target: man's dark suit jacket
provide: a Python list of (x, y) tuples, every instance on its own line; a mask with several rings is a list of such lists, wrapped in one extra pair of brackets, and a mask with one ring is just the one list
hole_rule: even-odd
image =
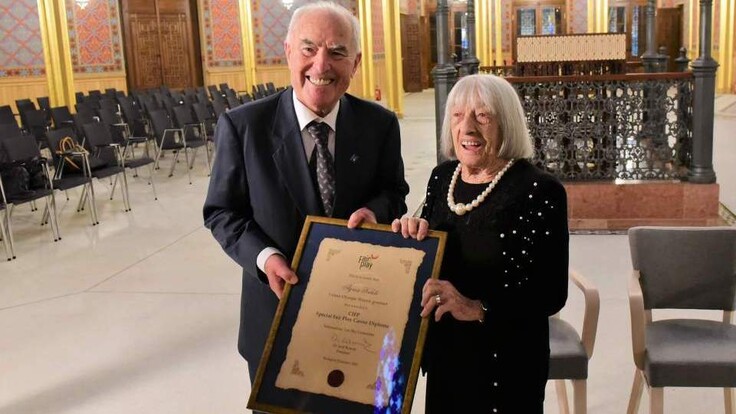
[[(216, 157), (203, 211), (205, 224), (228, 255), (243, 268), (240, 327), (238, 349), (252, 367), (258, 365), (278, 301), (256, 264), (257, 255), (266, 247), (275, 247), (285, 254), (289, 263), (294, 252), (306, 215), (322, 215), (321, 202), (311, 176), (293, 104), (292, 88), (239, 107), (221, 116), (216, 127)], [(359, 208), (366, 207), (374, 212), (379, 223), (388, 223), (406, 212), (405, 196), (408, 192), (400, 150), (400, 135), (398, 121), (393, 113), (375, 104), (345, 94), (341, 100), (336, 123), (335, 156), (336, 192), (333, 217), (345, 219)]]

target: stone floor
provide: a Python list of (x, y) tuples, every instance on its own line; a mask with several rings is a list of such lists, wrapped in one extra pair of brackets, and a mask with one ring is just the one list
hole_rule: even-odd
[[(154, 201), (144, 179), (130, 179), (133, 210), (124, 214), (119, 197), (108, 201), (109, 185), (97, 184), (100, 226), (91, 227), (85, 214), (74, 212), (78, 194), (71, 190), (69, 202), (59, 198), (62, 240), (54, 244), (47, 228), (38, 226), (41, 214), (20, 206), (13, 217), (18, 260), (0, 263), (0, 413), (4, 414), (243, 413), (250, 389), (246, 365), (236, 352), (241, 269), (226, 257), (202, 225), (201, 208), (208, 180), (204, 158), (200, 155), (195, 165), (193, 185), (189, 185), (181, 164), (174, 177), (168, 179), (163, 172), (172, 158), (166, 158), (156, 177), (160, 200)], [(572, 235), (570, 264), (600, 287), (601, 309), (597, 344), (590, 368), (588, 388), (589, 413), (614, 414), (624, 413), (633, 375), (626, 285), (631, 266), (625, 235)], [(401, 123), (407, 178), (412, 190), (407, 200), (411, 210), (419, 205), (430, 170), (435, 163), (433, 91), (405, 96), (405, 117)], [(736, 104), (733, 96), (717, 97), (714, 162), (721, 190), (721, 200), (731, 211), (736, 211)], [(722, 392), (717, 389), (669, 389), (665, 391), (666, 413), (723, 413)], [(574, 292), (562, 315), (579, 325), (582, 313), (582, 298)], [(423, 413), (424, 381), (420, 378), (412, 414)], [(557, 413), (555, 395), (548, 391), (547, 412)]]

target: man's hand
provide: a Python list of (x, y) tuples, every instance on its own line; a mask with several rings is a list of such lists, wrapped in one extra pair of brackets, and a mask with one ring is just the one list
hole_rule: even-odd
[(297, 283), (298, 279), (296, 275), (290, 268), (284, 257), (279, 254), (272, 254), (266, 261), (264, 267), (266, 275), (268, 280), (269, 286), (280, 300), (282, 296), (286, 282), (293, 285)]
[(364, 222), (376, 224), (377, 220), (375, 214), (369, 209), (364, 207), (357, 210), (349, 216), (347, 227), (351, 229), (355, 228)]

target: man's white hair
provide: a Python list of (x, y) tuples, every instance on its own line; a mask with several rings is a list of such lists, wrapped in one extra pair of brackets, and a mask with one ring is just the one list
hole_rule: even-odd
[(300, 18), (307, 12), (318, 10), (325, 10), (342, 17), (346, 22), (350, 24), (352, 33), (352, 47), (356, 54), (361, 53), (360, 30), (360, 24), (357, 18), (347, 9), (341, 5), (330, 1), (319, 1), (305, 4), (296, 9), (292, 15), (288, 28), (286, 38), (286, 42), (290, 41), (293, 29)]

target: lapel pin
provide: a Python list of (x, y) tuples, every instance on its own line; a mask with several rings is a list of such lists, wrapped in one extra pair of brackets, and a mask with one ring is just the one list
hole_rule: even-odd
[(358, 156), (355, 154), (354, 154), (350, 157), (350, 161), (353, 163), (357, 163), (358, 159), (359, 161), (359, 156)]

